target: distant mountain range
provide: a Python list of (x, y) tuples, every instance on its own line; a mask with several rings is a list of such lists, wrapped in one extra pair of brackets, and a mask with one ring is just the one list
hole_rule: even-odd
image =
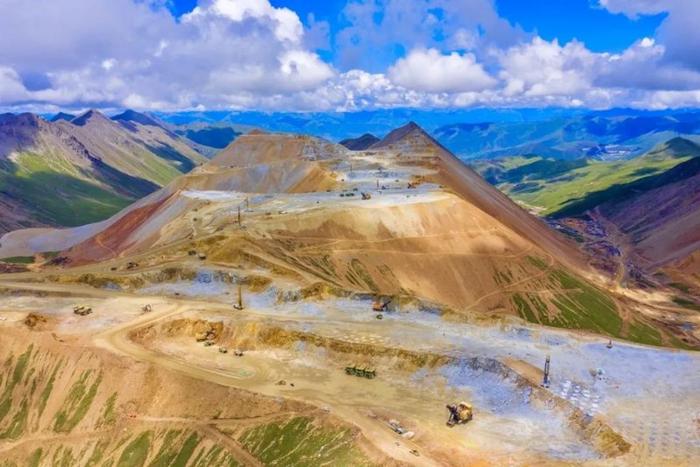
[(206, 160), (188, 140), (177, 135), (152, 117), (132, 111), (127, 111), (110, 119), (96, 110), (91, 110), (77, 116), (61, 113), (49, 121), (30, 113), (0, 115), (0, 232), (34, 226), (74, 226), (105, 219), (132, 202), (152, 192)]
[(433, 132), (436, 138), (465, 159), (480, 159), (506, 156), (532, 154), (561, 159), (573, 159), (583, 157), (590, 157), (602, 160), (612, 160), (629, 159), (645, 153), (658, 144), (677, 136), (685, 136), (690, 139), (700, 139), (700, 111), (688, 111), (679, 113), (611, 115), (597, 112), (537, 122), (509, 122), (499, 123), (453, 124), (440, 127)]
[(336, 142), (346, 139), (357, 138), (367, 132), (381, 138), (395, 128), (404, 124), (408, 121), (415, 121), (430, 133), (440, 127), (460, 122), (474, 123), (488, 121), (503, 123), (508, 122), (532, 122), (582, 114), (581, 110), (559, 109), (482, 109), (448, 110), (388, 109), (368, 111), (346, 112), (269, 112), (247, 111), (194, 111), (167, 113), (163, 112), (155, 113), (160, 119), (179, 127), (195, 124), (203, 126), (223, 127), (227, 126), (239, 132), (246, 132), (254, 128), (263, 128), (269, 131), (312, 135)]
[[(462, 159), (478, 159), (530, 154), (561, 159), (572, 159), (587, 157), (603, 160), (629, 159), (645, 153), (657, 145), (676, 136), (700, 140), (700, 111), (692, 110), (641, 111), (630, 109), (617, 109), (602, 111), (592, 111), (580, 109), (492, 109), (436, 110), (389, 109), (385, 110), (354, 112), (289, 113), (285, 112), (233, 112), (227, 111), (159, 113), (158, 117), (172, 125), (190, 127), (197, 124), (200, 130), (204, 128), (219, 128), (213, 133), (222, 132), (221, 128), (229, 128), (229, 132), (245, 132), (258, 127), (272, 131), (309, 134), (338, 142), (355, 139), (367, 133), (381, 138), (394, 128), (408, 121), (415, 121), (446, 147)], [(180, 133), (192, 138), (193, 134)]]

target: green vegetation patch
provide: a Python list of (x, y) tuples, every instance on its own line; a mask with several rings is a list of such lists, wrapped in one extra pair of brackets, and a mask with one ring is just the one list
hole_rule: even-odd
[[(11, 375), (7, 381), (5, 389), (0, 399), (0, 422), (2, 422), (9, 413), (12, 406), (12, 394), (14, 389), (22, 380), (26, 372), (28, 363), (33, 349), (33, 345), (30, 345), (25, 352), (18, 357), (13, 369), (11, 371)], [(5, 371), (9, 372), (13, 365), (14, 358), (12, 355), (5, 361)]]
[(266, 465), (303, 466), (334, 465), (349, 465), (355, 466), (372, 465), (356, 446), (351, 430), (346, 428), (327, 428), (315, 423), (308, 417), (295, 417), (285, 421), (260, 425), (245, 432), (239, 440), (248, 451)]
[(551, 278), (557, 281), (565, 291), (557, 294), (554, 302), (560, 310), (560, 317), (552, 324), (556, 326), (589, 330), (617, 336), (621, 334), (623, 321), (619, 315), (614, 301), (600, 290), (562, 270), (557, 270), (550, 273)]
[(685, 293), (690, 293), (691, 289), (688, 285), (683, 283), (677, 282), (673, 282), (668, 285), (670, 286)]
[(218, 444), (211, 447), (208, 451), (203, 448), (200, 450), (191, 465), (194, 467), (207, 467), (215, 465), (217, 466), (238, 467), (241, 465), (236, 460), (231, 453), (230, 453)]
[(677, 297), (673, 297), (672, 301), (676, 304), (685, 308), (694, 310), (696, 311), (700, 311), (700, 304), (697, 303), (693, 301), (680, 297), (675, 296)]
[(117, 396), (117, 392), (114, 392), (107, 400), (102, 414), (100, 418), (96, 423), (95, 428), (99, 428), (104, 426), (113, 425), (116, 420), (116, 411), (115, 409)]
[(77, 226), (106, 219), (130, 204), (135, 198), (115, 194), (97, 185), (80, 178), (80, 174), (75, 173), (75, 168), (69, 165), (62, 167), (58, 165), (49, 166), (41, 155), (29, 153), (22, 153), (18, 166), (12, 167), (0, 167), (0, 191), (4, 191), (15, 198), (21, 200), (23, 207), (32, 212), (38, 221), (65, 226)]
[[(615, 302), (602, 291), (573, 275), (563, 270), (558, 269), (550, 272), (540, 285), (551, 291), (551, 296), (545, 298), (539, 294), (533, 292), (527, 293), (512, 293), (510, 297), (514, 307), (520, 317), (527, 321), (550, 326), (572, 329), (581, 329), (616, 336), (620, 336), (622, 332), (623, 321), (618, 313)], [(539, 269), (545, 268), (546, 265), (535, 259), (530, 261)]]
[(30, 456), (28, 459), (28, 466), (31, 467), (39, 467), (43, 452), (41, 448), (37, 448)]
[(54, 431), (59, 432), (70, 432), (81, 421), (88, 411), (97, 393), (97, 391), (102, 379), (101, 372), (94, 381), (90, 385), (89, 380), (93, 372), (92, 370), (85, 370), (78, 379), (72, 386), (61, 408), (55, 416)]
[(61, 365), (59, 362), (54, 369), (46, 385), (42, 391), (40, 395), (39, 405), (38, 409), (39, 417), (43, 413), (54, 386), (56, 375)]
[(156, 455), (154, 459), (149, 465), (149, 467), (185, 467), (192, 456), (201, 439), (196, 432), (184, 432), (181, 430), (168, 430), (165, 434), (160, 451)]
[(526, 256), (527, 261), (538, 269), (542, 271), (547, 270), (548, 268), (546, 261), (541, 258), (536, 257), (528, 255), (529, 256)]
[(64, 446), (60, 446), (54, 453), (51, 464), (54, 467), (72, 467), (77, 465), (77, 460), (74, 456), (73, 452), (71, 448)]
[(150, 430), (142, 433), (129, 443), (124, 449), (117, 463), (117, 467), (139, 467), (144, 465), (149, 452), (152, 433)]
[(543, 209), (543, 214), (571, 215), (597, 204), (615, 194), (625, 194), (627, 190), (618, 188), (644, 178), (651, 180), (663, 178), (665, 172), (690, 159), (689, 154), (681, 156), (656, 152), (652, 152), (647, 155), (624, 161), (605, 162), (589, 159), (563, 160), (516, 156), (476, 164), (477, 170), (491, 183), (515, 199), (527, 205)]
[(0, 259), (0, 261), (7, 263), (16, 264), (33, 264), (34, 262), (34, 256), (16, 256), (14, 257), (9, 257)]
[(103, 459), (105, 451), (110, 443), (109, 439), (105, 439), (107, 440), (100, 441), (96, 443), (91, 454), (86, 463), (86, 467), (97, 467)]
[(662, 337), (660, 332), (653, 327), (641, 322), (634, 322), (630, 324), (628, 332), (628, 338), (633, 341), (636, 342), (649, 345), (662, 345)]
[(25, 397), (20, 404), (19, 410), (16, 411), (8, 427), (2, 432), (0, 432), (0, 439), (17, 439), (23, 435), (26, 428), (28, 418), (29, 406), (28, 400)]

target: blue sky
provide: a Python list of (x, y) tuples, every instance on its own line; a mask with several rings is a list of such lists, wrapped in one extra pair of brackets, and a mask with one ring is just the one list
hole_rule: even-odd
[[(547, 40), (558, 39), (564, 43), (576, 38), (585, 43), (590, 50), (598, 52), (621, 52), (642, 37), (652, 37), (666, 15), (665, 13), (646, 15), (633, 19), (621, 13), (612, 13), (591, 0), (496, 0), (495, 5), (497, 11), (511, 23), (520, 25), (527, 31), (537, 32), (541, 37)], [(342, 12), (348, 0), (327, 0), (319, 1), (297, 0), (272, 0), (271, 4), (278, 7), (286, 7), (296, 12), (305, 23), (311, 13), (316, 20), (327, 21), (332, 31), (336, 31), (345, 26), (342, 16)], [(173, 0), (169, 6), (174, 15), (178, 17), (193, 10), (197, 4), (197, 0)], [(332, 49), (327, 56), (333, 61)]]
[(387, 108), (556, 107), (589, 108), (633, 107), (654, 108), (700, 107), (700, 30), (695, 23), (700, 14), (699, 0), (123, 0), (0, 0), (0, 30), (14, 41), (0, 41), (0, 108), (10, 109), (134, 108), (146, 110), (233, 109), (320, 111)]

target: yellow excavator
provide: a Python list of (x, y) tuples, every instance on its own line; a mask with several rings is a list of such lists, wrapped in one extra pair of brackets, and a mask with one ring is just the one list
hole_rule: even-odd
[(383, 301), (380, 299), (375, 300), (372, 305), (372, 310), (376, 312), (385, 312), (389, 309), (388, 308), (389, 305), (392, 301), (391, 297), (389, 300)]

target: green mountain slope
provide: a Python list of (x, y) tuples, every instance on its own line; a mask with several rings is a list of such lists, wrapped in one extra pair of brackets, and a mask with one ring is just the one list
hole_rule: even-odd
[(66, 113), (51, 122), (32, 114), (0, 114), (0, 233), (21, 228), (39, 226), (75, 226), (102, 220), (114, 214), (132, 202), (150, 193), (201, 163), (205, 158), (192, 149), (186, 140), (153, 122), (145, 120), (143, 115), (132, 112), (122, 113), (122, 119), (114, 121), (95, 111), (89, 111), (73, 120)]
[[(507, 157), (490, 161), (476, 161), (472, 164), (487, 180), (518, 201), (544, 215), (567, 215), (603, 201), (606, 195), (602, 193), (614, 186), (622, 186), (643, 178), (660, 174), (692, 158), (700, 156), (700, 146), (693, 142), (682, 138), (673, 138), (644, 155), (631, 160), (608, 162), (591, 159), (562, 160), (532, 155)], [(595, 196), (596, 200), (583, 201), (590, 195)], [(607, 196), (615, 196), (617, 191), (607, 192)]]

